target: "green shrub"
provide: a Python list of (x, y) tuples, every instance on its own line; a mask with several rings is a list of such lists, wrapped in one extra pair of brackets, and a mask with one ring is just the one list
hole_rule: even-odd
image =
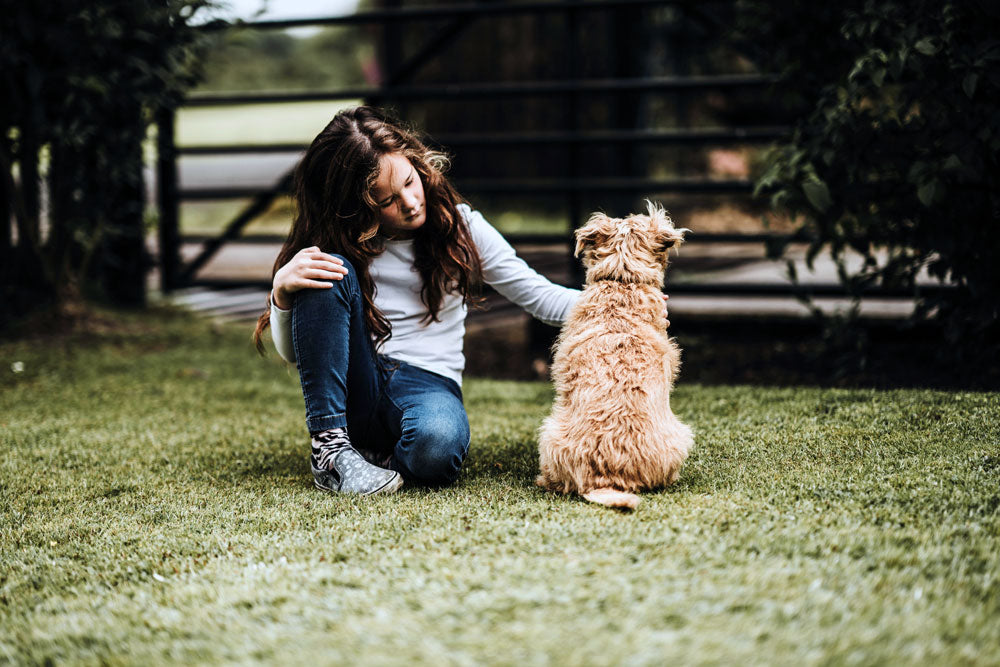
[[(155, 110), (174, 105), (196, 78), (200, 32), (188, 24), (193, 15), (210, 4), (207, 0), (47, 0), (43, 2), (7, 3), (0, 15), (0, 97), (0, 164), (3, 183), (1, 203), (16, 215), (18, 234), (13, 244), (4, 209), (0, 251), (0, 321), (41, 304), (80, 293), (98, 294), (120, 303), (135, 304), (144, 301), (145, 252), (143, 241), (143, 213), (142, 144)], [(39, 155), (43, 169), (48, 169), (49, 204), (48, 231), (39, 219)]]
[[(943, 324), (946, 339), (961, 356), (993, 354), (1000, 321), (1000, 100), (1000, 6), (986, 1), (938, 2), (927, 0), (855, 0), (823, 6), (800, 0), (780, 2), (740, 2), (741, 39), (756, 50), (761, 67), (783, 74), (780, 86), (788, 104), (800, 111), (791, 140), (774, 148), (756, 190), (770, 195), (773, 206), (801, 217), (798, 238), (809, 240), (808, 263), (826, 248), (841, 267), (841, 279), (857, 301), (868, 287), (911, 290), (918, 298), (917, 320), (931, 318)], [(949, 289), (919, 292), (915, 280), (924, 270)], [(844, 258), (851, 249), (865, 260), (859, 270), (848, 270)]]

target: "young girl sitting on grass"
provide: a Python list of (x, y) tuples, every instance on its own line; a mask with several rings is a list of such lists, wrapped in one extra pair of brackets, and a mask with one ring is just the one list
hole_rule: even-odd
[(561, 325), (580, 292), (554, 284), (528, 267), (483, 216), (465, 204), (441, 172), (448, 162), (376, 108), (360, 107), (340, 112), (314, 140), (295, 171), (297, 215), (275, 264), (269, 308), (259, 319), (253, 338), (262, 352), (261, 333), (270, 323), (274, 344), (283, 359), (298, 366), (312, 448), (310, 462), (316, 486), (324, 491), (369, 494), (393, 492), (405, 481), (427, 485), (446, 485), (456, 480), (471, 440), (461, 389), (465, 316), (478, 284), (484, 282), (540, 320)]

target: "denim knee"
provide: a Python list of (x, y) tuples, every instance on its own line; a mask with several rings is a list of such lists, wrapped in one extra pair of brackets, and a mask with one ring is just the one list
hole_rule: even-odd
[(322, 282), (331, 283), (331, 288), (306, 288), (294, 292), (296, 305), (313, 302), (321, 302), (326, 299), (335, 298), (342, 298), (346, 299), (358, 294), (360, 289), (355, 270), (350, 261), (341, 255), (333, 254), (334, 258), (340, 259), (347, 270), (347, 274), (340, 279), (316, 279)]
[(469, 446), (470, 434), (467, 423), (463, 420), (436, 416), (436, 418), (419, 420), (408, 429), (404, 429), (404, 434), (396, 448), (396, 459), (401, 464), (403, 475), (420, 483), (433, 486), (447, 485), (453, 483), (457, 478)]

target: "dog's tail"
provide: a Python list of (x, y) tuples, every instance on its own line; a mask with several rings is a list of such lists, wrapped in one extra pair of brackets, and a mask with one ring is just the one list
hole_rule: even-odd
[(636, 509), (640, 501), (639, 496), (635, 494), (610, 488), (598, 488), (583, 494), (583, 498), (589, 501), (607, 506), (608, 507), (629, 511)]

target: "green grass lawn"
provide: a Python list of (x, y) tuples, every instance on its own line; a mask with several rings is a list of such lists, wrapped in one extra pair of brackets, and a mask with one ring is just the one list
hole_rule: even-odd
[(467, 380), (465, 393), (474, 435), (470, 458), (457, 486), (436, 491), (405, 487), (399, 495), (369, 499), (324, 496), (311, 486), (298, 377), (274, 358), (255, 358), (247, 331), (165, 315), (143, 318), (104, 315), (79, 333), (0, 343), (0, 662), (140, 663), (307, 662), (477, 664), (1000, 664), (1000, 395), (995, 393), (851, 390), (678, 385), (674, 410), (695, 429), (698, 443), (676, 487), (646, 496), (631, 516), (535, 489), (535, 430), (553, 395), (548, 384)]
[(179, 146), (214, 146), (232, 144), (275, 144), (300, 142), (307, 146), (339, 110), (358, 105), (360, 100), (347, 101), (281, 103), (207, 107), (185, 107), (178, 111), (176, 125), (176, 141)]

